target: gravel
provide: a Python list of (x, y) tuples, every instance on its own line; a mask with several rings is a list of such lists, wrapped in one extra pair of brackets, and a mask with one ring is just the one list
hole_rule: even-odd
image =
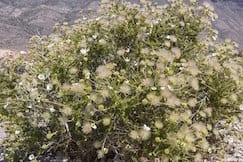
[[(243, 162), (243, 115), (242, 113), (240, 119), (234, 122), (232, 128), (224, 132), (226, 135), (224, 139), (224, 140), (227, 145), (226, 149), (227, 153), (224, 158), (224, 161), (227, 162)], [(234, 134), (236, 135), (231, 135), (232, 132), (236, 133)]]
[(7, 138), (7, 134), (6, 134), (5, 130), (1, 124), (0, 125), (0, 162), (5, 162), (4, 157), (3, 148), (1, 144), (2, 144), (3, 140)]

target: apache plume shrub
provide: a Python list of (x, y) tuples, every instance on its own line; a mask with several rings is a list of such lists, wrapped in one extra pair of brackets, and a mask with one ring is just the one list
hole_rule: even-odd
[(166, 161), (200, 161), (213, 152), (218, 144), (222, 142), (216, 126), (219, 120), (232, 121), (240, 112), (240, 106), (242, 102), (242, 57), (236, 49), (238, 44), (228, 40), (221, 44), (215, 43), (217, 31), (212, 28), (211, 21), (217, 17), (213, 12), (213, 8), (207, 3), (200, 5), (194, 0), (187, 2), (170, 0), (169, 4), (163, 6), (152, 4), (148, 1), (142, 1), (138, 4), (103, 1), (98, 11), (98, 16), (87, 19), (83, 16), (72, 25), (65, 24), (55, 26), (55, 33), (45, 37), (35, 37), (31, 39), (32, 45), (28, 57), (5, 61), (0, 73), (1, 99), (1, 116), (6, 126), (9, 136), (4, 145), (6, 149), (6, 158), (10, 160), (25, 160), (36, 161), (49, 153), (53, 153), (60, 150), (71, 159), (80, 159), (84, 161), (106, 160), (143, 161), (149, 160)]

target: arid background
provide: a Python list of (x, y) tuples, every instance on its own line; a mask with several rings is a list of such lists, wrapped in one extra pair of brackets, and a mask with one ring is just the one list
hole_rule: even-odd
[[(53, 30), (53, 24), (58, 23), (67, 22), (72, 23), (75, 19), (79, 18), (80, 10), (84, 10), (89, 8), (94, 9), (98, 6), (99, 0), (0, 0), (0, 49), (26, 50), (28, 46), (28, 42), (29, 38), (33, 35), (46, 35), (50, 34)], [(242, 50), (243, 48), (243, 0), (199, 0), (202, 2), (207, 1), (213, 5), (217, 14), (218, 14), (219, 18), (214, 24), (217, 29), (219, 29), (219, 36), (221, 40), (226, 38), (230, 38), (238, 42)], [(152, 0), (161, 3), (165, 3), (167, 0)], [(140, 0), (132, 0), (132, 2), (137, 2)]]

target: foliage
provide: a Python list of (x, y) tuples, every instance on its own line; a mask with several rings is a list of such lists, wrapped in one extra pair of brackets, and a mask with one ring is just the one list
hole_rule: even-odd
[(169, 4), (163, 6), (152, 4), (148, 1), (141, 1), (141, 4), (137, 4), (103, 1), (99, 10), (99, 16), (88, 19), (84, 16), (73, 25), (64, 24), (55, 26), (56, 32), (48, 37), (35, 37), (31, 38), (32, 46), (27, 58), (20, 58), (5, 61), (0, 73), (1, 99), (1, 116), (7, 128), (9, 137), (5, 142), (7, 160), (37, 160), (51, 152), (61, 151), (71, 158), (82, 159), (86, 161), (105, 160), (109, 159), (131, 161), (157, 160), (166, 161), (200, 161), (212, 153), (217, 144), (215, 139), (221, 142), (216, 125), (219, 120), (225, 120), (230, 121), (240, 113), (239, 106), (242, 102), (242, 70), (243, 60), (236, 48), (237, 44), (229, 40), (220, 44), (214, 43), (218, 32), (212, 28), (211, 21), (217, 17), (213, 12), (213, 8), (207, 3), (200, 5), (194, 0), (187, 3), (182, 0), (170, 0)]

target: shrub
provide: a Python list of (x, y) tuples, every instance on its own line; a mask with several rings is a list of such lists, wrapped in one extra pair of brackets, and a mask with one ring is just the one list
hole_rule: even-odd
[(216, 125), (219, 120), (232, 121), (240, 112), (239, 106), (242, 102), (242, 58), (236, 48), (236, 43), (227, 40), (222, 44), (214, 43), (218, 32), (211, 27), (211, 20), (216, 18), (212, 8), (207, 3), (200, 5), (194, 0), (187, 3), (182, 0), (170, 0), (169, 4), (163, 6), (152, 4), (148, 1), (141, 1), (141, 4), (102, 2), (98, 15), (88, 19), (84, 17), (76, 21), (74, 25), (63, 24), (55, 27), (55, 33), (49, 36), (31, 38), (32, 45), (28, 57), (5, 61), (4, 67), (1, 71), (1, 114), (10, 137), (5, 141), (6, 153), (6, 158), (10, 160), (40, 160), (43, 156), (60, 150), (71, 159), (81, 159), (85, 161), (106, 160), (144, 161), (148, 160), (175, 161), (200, 161), (212, 153), (221, 140)]

